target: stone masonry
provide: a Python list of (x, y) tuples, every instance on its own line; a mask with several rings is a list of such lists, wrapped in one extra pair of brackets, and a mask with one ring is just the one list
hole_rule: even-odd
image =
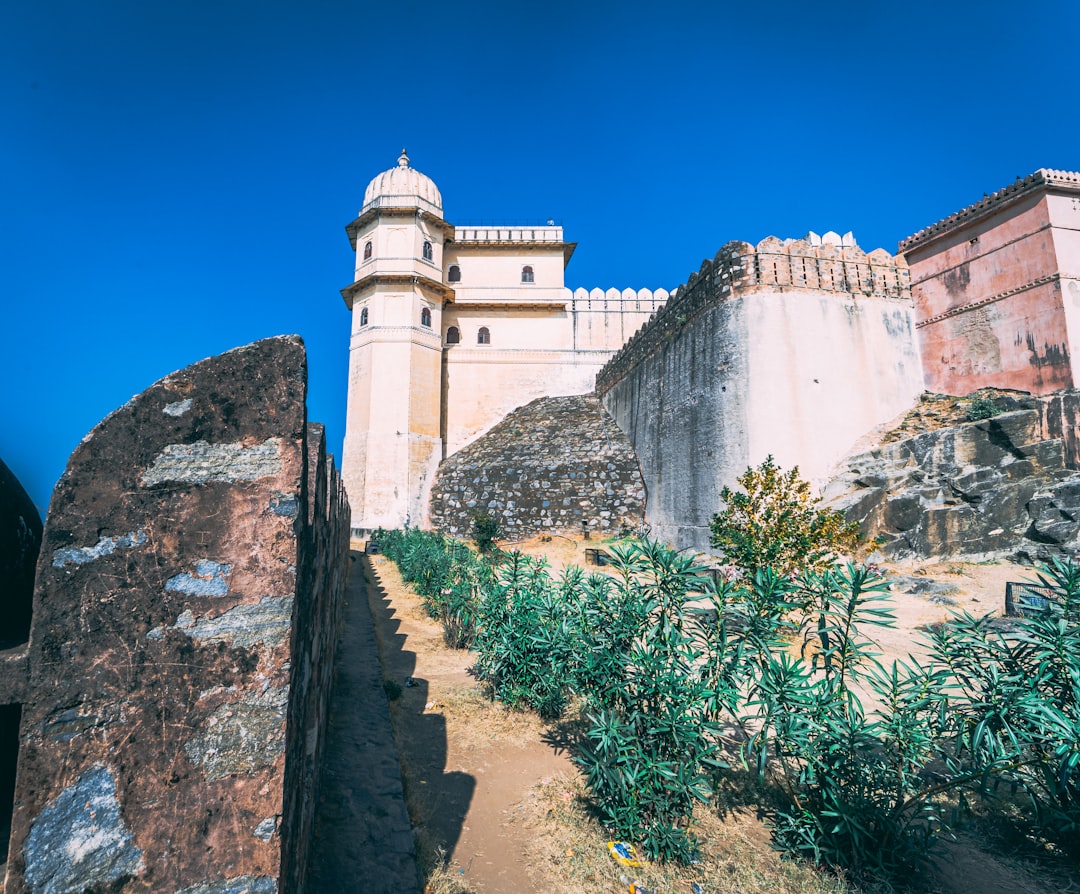
[(644, 520), (645, 490), (631, 445), (593, 395), (539, 398), (510, 414), (481, 438), (441, 463), (429, 505), (432, 525), (456, 536), (468, 536), (474, 515), (485, 512), (498, 519), (504, 538), (517, 540), (544, 533), (581, 532), (584, 522), (592, 532), (617, 532), (622, 524), (636, 527)]
[(193, 365), (163, 379), (107, 417), (79, 444), (54, 492), (38, 564), (31, 633), (25, 657), (19, 761), (5, 892), (9, 894), (94, 891), (202, 894), (294, 892), (303, 889), (336, 631), (347, 573), (348, 506), (319, 427), (306, 422), (306, 357), (298, 337), (264, 340)]

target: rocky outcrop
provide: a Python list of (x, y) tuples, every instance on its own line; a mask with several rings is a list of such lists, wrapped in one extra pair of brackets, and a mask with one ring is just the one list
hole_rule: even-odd
[[(827, 485), (822, 495), (831, 507), (843, 510), (848, 519), (859, 523), (863, 535), (888, 557), (1015, 556), (1031, 559), (1080, 550), (1080, 473), (1069, 467), (1065, 441), (1060, 437), (1046, 437), (1047, 407), (1035, 398), (1010, 398), (1003, 404), (1008, 411), (987, 419), (943, 427), (890, 443), (847, 459), (843, 472)], [(1060, 412), (1055, 417), (1061, 430)]]
[(444, 461), (431, 491), (430, 516), (433, 525), (451, 534), (468, 537), (474, 516), (486, 512), (498, 520), (504, 537), (512, 540), (561, 531), (581, 534), (583, 522), (591, 531), (616, 532), (622, 525), (639, 526), (644, 517), (645, 492), (636, 457), (630, 443), (593, 395), (540, 398), (513, 412), (481, 438)]
[(319, 426), (306, 423), (306, 357), (298, 337), (265, 340), (195, 364), (158, 382), (105, 419), (78, 445), (53, 495), (37, 569), (6, 891), (290, 892), (303, 889), (335, 637), (347, 574), (348, 506)]

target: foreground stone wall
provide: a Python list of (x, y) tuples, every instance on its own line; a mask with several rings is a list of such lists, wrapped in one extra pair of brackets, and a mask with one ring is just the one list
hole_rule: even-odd
[(0, 650), (26, 641), (29, 634), (35, 569), (42, 536), (42, 520), (31, 499), (15, 476), (0, 459)]
[(999, 406), (1009, 411), (985, 420), (949, 426), (890, 443), (852, 457), (845, 461), (843, 472), (827, 485), (823, 494), (832, 507), (844, 511), (849, 520), (859, 523), (864, 538), (876, 543), (886, 557), (990, 557), (1014, 555), (1027, 560), (1080, 551), (1080, 472), (1062, 437), (1051, 435), (1064, 424), (1075, 437), (1076, 413), (1068, 421), (1058, 413), (1062, 406), (1076, 405), (1078, 392), (1070, 392), (1042, 400), (1021, 395), (996, 398)]
[(335, 631), (346, 573), (348, 509), (318, 428), (306, 424), (306, 359), (300, 339), (269, 339), (194, 365), (155, 384), (101, 422), (75, 450), (52, 498), (37, 575), (6, 886), (8, 894), (69, 891), (258, 892), (298, 891), (302, 887)]
[(908, 409), (922, 390), (921, 365), (914, 337), (913, 310), (904, 263), (880, 250), (867, 254), (854, 245), (820, 245), (769, 238), (755, 246), (740, 242), (728, 243), (693, 276), (597, 376), (597, 393), (637, 452), (649, 496), (648, 519), (655, 534), (679, 547), (707, 547), (711, 515), (720, 509), (720, 490), (771, 453), (783, 467), (799, 466), (804, 477), (822, 484), (833, 467), (867, 431)]
[(434, 526), (456, 536), (469, 537), (474, 515), (485, 511), (498, 520), (504, 537), (513, 541), (544, 533), (581, 532), (583, 521), (591, 531), (615, 532), (623, 525), (637, 527), (643, 519), (645, 500), (644, 487), (631, 445), (593, 394), (568, 397), (540, 398), (516, 410), (480, 439), (443, 462), (432, 490), (430, 517)]

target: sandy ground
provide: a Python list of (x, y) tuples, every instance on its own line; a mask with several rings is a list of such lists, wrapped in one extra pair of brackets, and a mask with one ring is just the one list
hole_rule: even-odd
[(406, 783), (406, 794), (423, 847), (442, 846), (469, 888), (481, 894), (534, 891), (518, 831), (509, 820), (537, 781), (561, 772), (574, 772), (568, 756), (542, 743), (543, 725), (532, 716), (499, 709), (495, 722), (477, 727), (475, 705), (483, 698), (467, 669), (472, 662), (471, 653), (444, 648), (440, 625), (427, 616), (418, 598), (402, 585), (395, 566), (379, 555), (370, 559), (369, 599), (380, 635), (383, 665), (387, 678), (404, 686), (400, 696), (391, 702)]

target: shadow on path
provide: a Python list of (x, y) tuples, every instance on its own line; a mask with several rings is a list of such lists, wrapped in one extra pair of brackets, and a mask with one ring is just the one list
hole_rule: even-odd
[(414, 838), (405, 804), (400, 770), (365, 585), (363, 567), (354, 551), (342, 627), (336, 646), (333, 686), (317, 816), (306, 889), (311, 894), (338, 894), (343, 891), (362, 890), (368, 894), (419, 894)]
[(382, 665), (386, 679), (402, 687), (395, 709), (398, 728), (402, 734), (400, 748), (402, 763), (411, 769), (410, 776), (419, 780), (416, 791), (409, 791), (408, 798), (418, 824), (423, 826), (425, 838), (431, 847), (441, 847), (450, 855), (457, 844), (476, 788), (476, 781), (470, 774), (456, 771), (447, 772), (447, 734), (445, 718), (439, 713), (425, 713), (425, 707), (430, 700), (429, 681), (417, 675), (417, 654), (408, 648), (408, 636), (401, 631), (402, 624), (386, 590), (380, 585), (367, 557), (362, 555), (360, 562), (368, 571), (368, 598), (372, 616), (379, 633)]

